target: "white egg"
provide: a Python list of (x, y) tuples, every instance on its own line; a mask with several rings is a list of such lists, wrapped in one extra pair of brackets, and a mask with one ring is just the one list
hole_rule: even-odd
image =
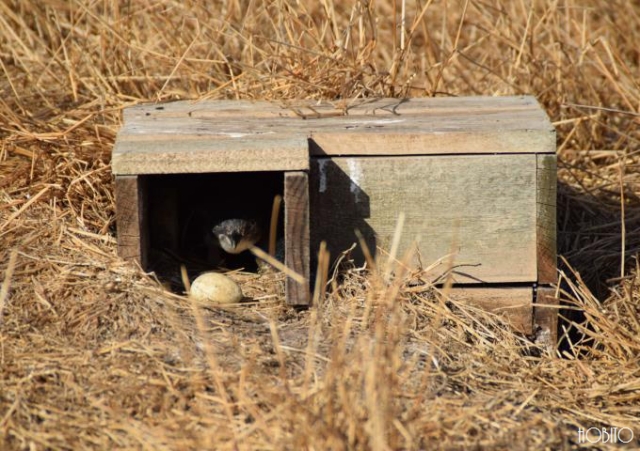
[(238, 303), (243, 297), (240, 286), (234, 281), (223, 274), (212, 272), (202, 274), (195, 279), (191, 285), (191, 289), (190, 294), (195, 300), (220, 304), (227, 304)]

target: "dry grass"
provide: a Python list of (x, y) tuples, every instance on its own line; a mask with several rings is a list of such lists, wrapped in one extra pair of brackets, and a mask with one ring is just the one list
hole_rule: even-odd
[[(636, 257), (640, 243), (639, 200), (640, 11), (633, 1), (407, 1), (402, 21), (402, 1), (196, 1), (0, 0), (0, 393), (0, 449), (568, 449), (577, 446), (579, 427), (629, 427), (640, 437), (640, 275)], [(400, 274), (388, 285), (378, 274), (347, 267), (340, 285), (332, 284), (316, 309), (301, 313), (284, 308), (278, 276), (238, 276), (258, 303), (229, 310), (201, 308), (165, 291), (154, 280), (116, 257), (113, 190), (109, 159), (122, 108), (141, 101), (193, 98), (331, 99), (361, 96), (497, 95), (535, 94), (558, 127), (560, 167), (559, 250), (568, 262), (559, 278), (560, 296), (566, 303), (563, 346), (556, 354), (538, 348), (504, 327), (500, 319), (442, 299), (431, 288), (407, 290), (412, 274)]]

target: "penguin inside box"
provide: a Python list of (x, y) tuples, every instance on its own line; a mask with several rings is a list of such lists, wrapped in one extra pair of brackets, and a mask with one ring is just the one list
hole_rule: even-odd
[(148, 269), (155, 272), (162, 282), (169, 282), (173, 290), (181, 290), (180, 265), (185, 266), (191, 280), (201, 272), (216, 269), (230, 270), (241, 269), (252, 272), (257, 271), (259, 264), (249, 248), (256, 246), (269, 253), (272, 217), (275, 212), (275, 242), (274, 257), (280, 261), (284, 260), (283, 223), (283, 206), (273, 211), (274, 200), (283, 198), (283, 172), (266, 172), (250, 173), (228, 173), (197, 174), (168, 174), (147, 176), (148, 210), (147, 226), (149, 243)]

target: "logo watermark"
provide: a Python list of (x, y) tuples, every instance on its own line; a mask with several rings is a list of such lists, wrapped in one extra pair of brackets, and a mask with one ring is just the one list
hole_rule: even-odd
[(603, 428), (592, 427), (585, 430), (586, 429), (578, 428), (578, 443), (581, 444), (587, 443), (592, 444), (614, 444), (618, 443), (625, 444), (630, 443), (634, 438), (634, 433), (629, 427), (616, 428), (618, 427)]

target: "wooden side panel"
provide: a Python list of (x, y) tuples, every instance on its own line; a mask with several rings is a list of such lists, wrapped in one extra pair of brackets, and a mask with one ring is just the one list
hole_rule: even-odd
[(286, 300), (289, 305), (309, 305), (310, 301), (309, 283), (310, 271), (309, 246), (309, 196), (308, 175), (304, 172), (297, 171), (285, 173), (284, 184), (285, 228), (285, 265), (305, 278), (305, 282), (301, 284), (289, 276), (286, 280)]
[(485, 310), (499, 315), (503, 315), (507, 320), (517, 331), (531, 336), (533, 332), (532, 322), (533, 314), (533, 287), (480, 288), (482, 287), (469, 287), (467, 288), (453, 287), (449, 293), (449, 297), (461, 301), (467, 302)]
[[(326, 239), (331, 255), (338, 255), (358, 240), (354, 230), (359, 229), (372, 253), (379, 247), (388, 249), (400, 211), (406, 215), (398, 256), (410, 249), (418, 249), (423, 267), (436, 263), (430, 274), (434, 279), (452, 269), (455, 283), (469, 284), (484, 283), (536, 282), (537, 278), (536, 251), (536, 155), (489, 155), (484, 156), (395, 157), (375, 158), (312, 158), (310, 178), (310, 194), (312, 209), (312, 250), (316, 250), (322, 240)], [(448, 267), (451, 260), (454, 268)]]
[(123, 259), (137, 260), (144, 269), (147, 265), (148, 239), (147, 227), (146, 184), (144, 178), (139, 176), (115, 176), (115, 190), (116, 212), (118, 253)]
[(536, 230), (537, 238), (538, 283), (543, 284), (557, 283), (556, 226), (556, 202), (557, 180), (556, 157), (554, 153), (553, 155), (537, 155), (537, 226)]
[(550, 349), (555, 349), (558, 338), (558, 326), (559, 300), (555, 296), (555, 288), (549, 287), (538, 287), (533, 320), (536, 331), (536, 341), (541, 344), (546, 346)]

